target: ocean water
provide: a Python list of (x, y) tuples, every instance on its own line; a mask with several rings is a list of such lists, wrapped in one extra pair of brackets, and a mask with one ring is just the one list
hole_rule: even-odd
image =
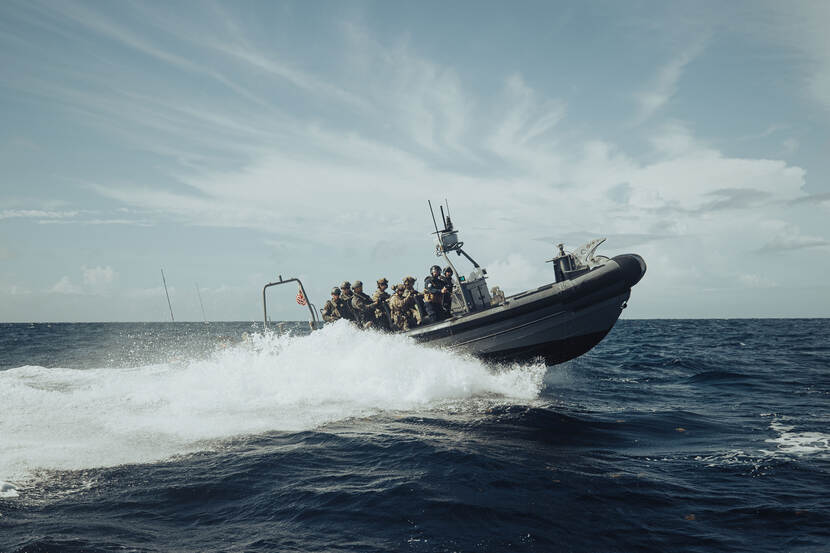
[(0, 324), (0, 552), (138, 551), (143, 552), (377, 551), (444, 552), (830, 551), (830, 320), (793, 320), (622, 320), (592, 352), (565, 364), (548, 367), (541, 363), (494, 364), (417, 345), (406, 338), (359, 331), (341, 322), (307, 336), (301, 324), (281, 335), (265, 334), (252, 323), (170, 324)]

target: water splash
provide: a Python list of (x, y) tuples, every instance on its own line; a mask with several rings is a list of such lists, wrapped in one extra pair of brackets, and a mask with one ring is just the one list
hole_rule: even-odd
[(418, 345), (408, 337), (362, 332), (343, 322), (306, 336), (253, 335), (204, 359), (183, 359), (174, 362), (130, 368), (105, 368), (82, 370), (27, 366), (0, 372), (0, 403), (5, 407), (0, 429), (4, 444), (0, 451), (0, 479), (17, 480), (39, 469), (79, 469), (133, 463), (150, 462), (211, 447), (211, 442), (241, 435), (275, 431), (298, 431), (312, 429), (331, 422), (372, 415), (386, 410), (403, 411), (430, 409), (448, 401), (454, 402), (492, 397), (524, 402), (538, 397), (545, 371), (543, 364), (519, 364), (491, 367), (473, 358)]
[(815, 456), (821, 458), (830, 458), (830, 434), (814, 431), (797, 431), (794, 426), (785, 424), (779, 420), (774, 420), (770, 425), (770, 429), (777, 433), (777, 437), (764, 441), (774, 445), (775, 449), (771, 451), (762, 450), (766, 455), (782, 455), (794, 457)]
[(19, 495), (16, 487), (10, 483), (0, 481), (0, 498), (13, 498)]

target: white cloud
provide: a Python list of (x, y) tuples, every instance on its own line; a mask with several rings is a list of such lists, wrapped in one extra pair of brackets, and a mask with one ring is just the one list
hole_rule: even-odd
[(83, 293), (81, 287), (78, 286), (72, 283), (69, 276), (64, 275), (49, 291), (56, 294), (73, 295), (78, 295)]
[(4, 219), (25, 218), (48, 219), (60, 219), (73, 218), (79, 215), (81, 211), (54, 211), (44, 210), (22, 209), (8, 209), (0, 211), (0, 220)]
[(497, 285), (507, 294), (517, 293), (553, 280), (553, 271), (551, 266), (537, 261), (531, 261), (521, 254), (509, 254), (506, 258), (502, 258), (495, 261), (491, 261), (487, 267), (490, 287)]
[(764, 289), (777, 287), (778, 283), (769, 278), (762, 275), (754, 274), (748, 274), (744, 273), (739, 275), (738, 278), (739, 282), (745, 287), (752, 288)]
[(769, 253), (785, 253), (789, 251), (807, 248), (815, 248), (830, 249), (830, 241), (822, 236), (808, 235), (803, 234), (797, 225), (784, 221), (774, 220), (765, 222), (765, 226), (773, 231), (773, 234), (759, 250), (760, 252)]
[(106, 293), (111, 289), (111, 285), (117, 277), (117, 273), (109, 266), (97, 266), (93, 267), (81, 266), (81, 273), (82, 283), (79, 285), (74, 283), (69, 275), (65, 275), (47, 291), (51, 293), (67, 295), (93, 295)]
[(117, 274), (110, 266), (102, 267), (103, 266), (90, 267), (82, 266), (83, 281), (84, 285), (93, 288), (98, 288), (112, 283), (117, 276)]

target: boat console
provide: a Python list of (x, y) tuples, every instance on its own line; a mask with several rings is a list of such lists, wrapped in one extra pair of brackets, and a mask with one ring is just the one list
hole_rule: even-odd
[[(445, 215), (443, 206), (439, 207), (444, 228), (439, 230), (435, 218), (435, 214), (429, 201), (430, 208), (435, 226), (436, 244), (436, 256), (444, 258), (446, 262), (453, 270), (455, 281), (452, 303), (452, 315), (458, 315), (483, 310), (492, 306), (492, 299), (487, 283), (487, 270), (483, 268), (468, 254), (463, 249), (464, 242), (458, 240), (458, 232), (454, 227), (449, 215), (449, 206)], [(459, 256), (463, 256), (473, 265), (474, 269), (467, 278), (460, 274), (448, 256), (449, 252), (454, 252)]]

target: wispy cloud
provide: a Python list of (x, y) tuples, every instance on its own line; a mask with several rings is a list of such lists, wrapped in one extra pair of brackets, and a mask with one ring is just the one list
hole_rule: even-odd
[(784, 253), (791, 251), (812, 248), (817, 248), (826, 249), (830, 248), (830, 240), (820, 236), (810, 235), (803, 234), (799, 228), (793, 224), (780, 221), (772, 223), (779, 229), (762, 247), (755, 251), (759, 253)]
[(679, 82), (687, 66), (692, 62), (705, 50), (706, 39), (701, 39), (682, 51), (660, 68), (647, 89), (639, 93), (636, 98), (639, 106), (639, 111), (636, 118), (636, 123), (640, 124), (649, 119), (665, 106), (677, 92)]
[(53, 220), (68, 219), (77, 217), (82, 212), (77, 210), (69, 211), (56, 211), (33, 209), (9, 209), (0, 211), (0, 220), (5, 219), (40, 219)]

